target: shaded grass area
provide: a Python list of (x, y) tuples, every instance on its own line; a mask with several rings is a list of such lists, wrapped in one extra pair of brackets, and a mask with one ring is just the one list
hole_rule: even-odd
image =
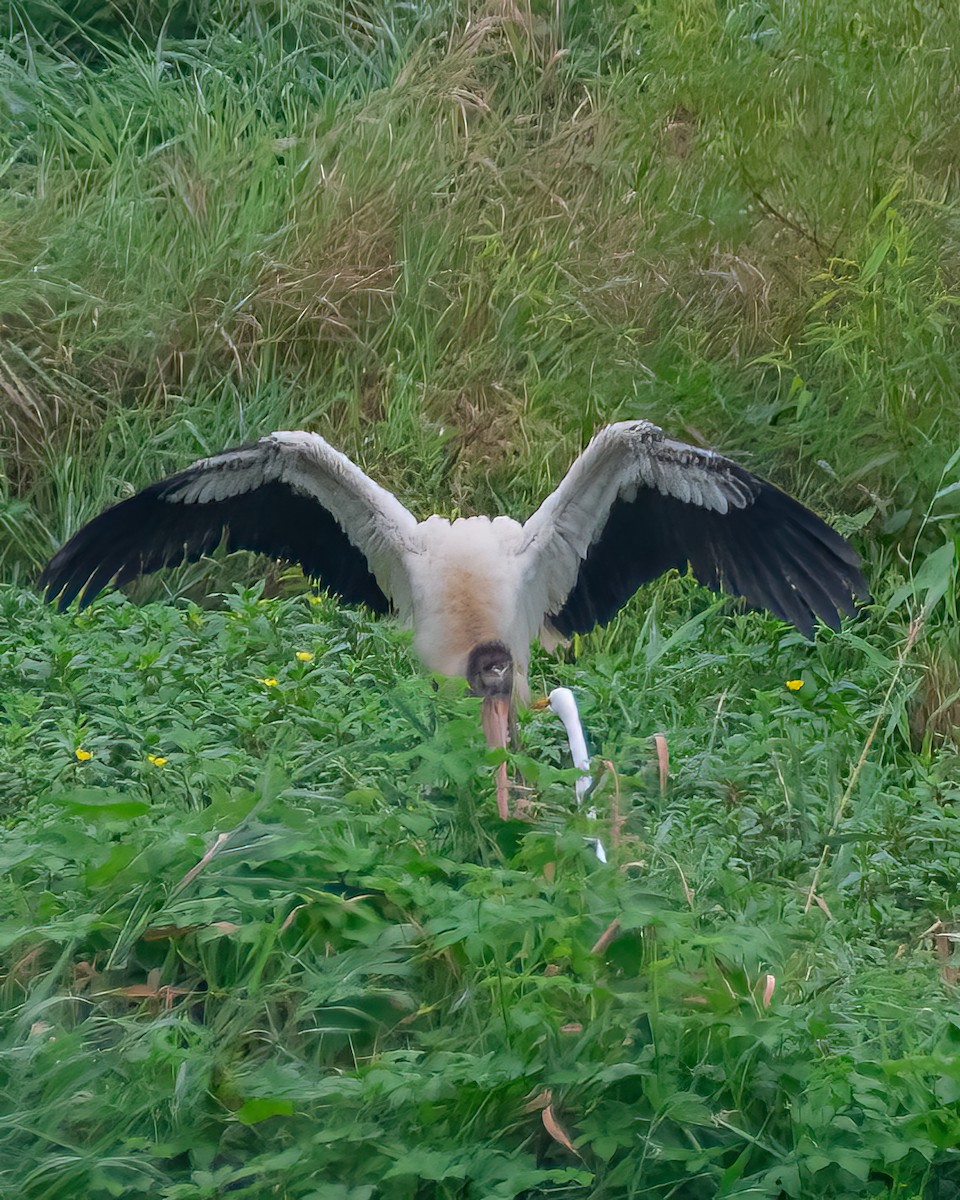
[[(620, 627), (634, 653), (538, 667), (577, 688), (597, 753), (612, 762), (593, 793), (612, 861), (600, 865), (583, 836), (597, 830), (575, 812), (561, 729), (548, 714), (527, 716), (521, 765), (535, 789), (535, 823), (497, 823), (475, 700), (416, 676), (402, 636), (323, 604), (234, 593), (220, 611), (106, 600), (78, 618), (60, 617), (15, 590), (2, 591), (3, 792), (7, 809), (2, 890), (5, 1028), (0, 1056), (3, 1182), (23, 1196), (108, 1195), (463, 1196), (950, 1195), (960, 1181), (953, 1148), (960, 1125), (955, 976), (934, 951), (929, 928), (959, 904), (956, 758), (912, 755), (903, 741), (909, 678), (898, 677), (883, 715), (890, 732), (858, 782), (850, 815), (837, 829), (831, 819), (896, 665), (880, 642), (844, 632), (813, 647), (760, 617), (728, 617), (708, 639), (695, 590), (675, 582), (659, 590), (674, 616)], [(675, 768), (666, 796), (656, 786), (650, 733), (666, 729)], [(806, 893), (825, 845), (830, 853), (811, 906)]]
[(528, 508), (600, 422), (640, 414), (746, 458), (823, 507), (859, 512), (872, 529), (914, 534), (957, 432), (954, 331), (957, 17), (935, 4), (893, 16), (879, 3), (850, 17), (844, 6), (571, 6), (567, 11), (369, 4), (349, 10), (321, 4), (137, 7), (125, 13), (133, 28), (43, 4), (14, 8), (0, 64), (2, 191), (0, 195), (0, 357), (8, 479), (2, 552), (8, 573), (32, 571), (77, 523), (122, 492), (199, 454), (285, 424), (316, 426), (423, 510)]
[[(605, 4), (564, 6), (214, 3), (61, 5), (34, 0), (4, 9), (0, 56), (0, 789), (2, 815), (0, 1181), (13, 1194), (34, 1197), (281, 1195), (289, 1198), (871, 1196), (946, 1200), (960, 1194), (956, 973), (958, 664), (956, 320), (959, 15), (943, 4)], [(592, 857), (558, 727), (529, 715), (516, 763), (538, 794), (533, 825), (496, 824), (475, 702), (418, 676), (401, 634), (332, 605), (229, 590), (250, 564), (202, 562), (138, 595), (228, 593), (212, 609), (103, 600), (81, 616), (56, 617), (23, 588), (55, 546), (107, 503), (201, 455), (280, 427), (316, 428), (421, 513), (530, 512), (600, 423), (644, 415), (693, 442), (717, 446), (801, 495), (858, 542), (876, 598), (863, 619), (813, 645), (670, 577), (559, 661), (535, 658), (532, 682), (575, 687), (592, 738), (609, 867)], [(665, 731), (674, 763), (669, 790), (658, 793), (650, 736)], [(304, 581), (271, 569), (266, 594), (302, 590)]]

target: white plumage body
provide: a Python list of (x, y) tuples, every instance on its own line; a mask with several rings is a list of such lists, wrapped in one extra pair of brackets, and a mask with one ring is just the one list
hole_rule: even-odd
[(405, 563), (410, 581), (411, 605), (409, 613), (399, 610), (400, 619), (415, 630), (414, 647), (421, 660), (432, 670), (449, 675), (464, 675), (469, 653), (478, 643), (500, 641), (510, 649), (519, 678), (525, 679), (531, 641), (536, 637), (543, 614), (532, 611), (524, 585), (525, 557), (520, 553), (523, 536), (522, 525), (508, 517), (475, 517), (450, 520), (433, 515), (417, 526), (417, 551), (406, 554)]

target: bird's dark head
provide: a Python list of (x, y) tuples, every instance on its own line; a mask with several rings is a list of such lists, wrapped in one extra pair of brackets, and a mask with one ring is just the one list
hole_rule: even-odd
[(483, 729), (489, 746), (506, 747), (508, 743), (513, 699), (513, 658), (507, 646), (497, 640), (476, 644), (471, 651), (467, 661), (466, 675), (472, 694), (483, 697), (481, 717)]
[(472, 694), (484, 697), (510, 697), (513, 691), (513, 658), (507, 646), (499, 641), (489, 641), (476, 644), (469, 654), (466, 670), (466, 675)]

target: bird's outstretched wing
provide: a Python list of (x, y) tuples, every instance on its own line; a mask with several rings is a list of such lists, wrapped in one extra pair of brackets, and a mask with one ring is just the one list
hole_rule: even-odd
[(318, 435), (304, 432), (275, 432), (254, 443), (211, 456), (113, 506), (81, 528), (47, 564), (38, 583), (61, 610), (78, 597), (82, 609), (108, 584), (122, 585), (140, 575), (201, 557), (224, 541), (228, 550), (246, 549), (300, 563), (306, 573), (349, 602), (365, 604), (380, 613), (405, 600), (408, 587), (404, 555), (417, 549), (416, 519), (401, 503)]
[(603, 429), (575, 462), (564, 480), (525, 524), (521, 551), (530, 557), (529, 577), (543, 587), (542, 604), (548, 627), (567, 637), (611, 620), (639, 586), (674, 567), (684, 572), (688, 563), (700, 584), (745, 598), (753, 607), (766, 608), (811, 637), (816, 617), (838, 629), (840, 613), (855, 613), (854, 598), (868, 593), (855, 550), (818, 516), (781, 490), (719, 454), (674, 441), (649, 422), (621, 422)]

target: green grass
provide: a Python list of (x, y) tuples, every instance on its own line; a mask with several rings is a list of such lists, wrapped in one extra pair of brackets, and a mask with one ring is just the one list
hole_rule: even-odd
[[(596, 862), (574, 809), (561, 728), (547, 713), (527, 717), (521, 766), (536, 789), (534, 824), (498, 823), (474, 700), (420, 678), (396, 632), (324, 605), (235, 593), (220, 610), (107, 601), (80, 617), (59, 617), (15, 589), (2, 592), (5, 837), (0, 941), (8, 968), (0, 1066), (4, 1184), (23, 1195), (207, 1196), (229, 1187), (242, 1195), (438, 1195), (891, 1195), (949, 1195), (960, 1179), (952, 1150), (959, 1129), (958, 1012), (927, 932), (958, 905), (960, 794), (951, 760), (908, 753), (900, 727), (908, 682), (899, 675), (885, 710), (878, 703), (897, 668), (885, 647), (851, 632), (812, 646), (760, 617), (732, 617), (706, 642), (696, 590), (676, 583), (658, 593), (673, 614), (663, 627), (622, 620), (617, 653), (598, 645), (583, 665), (537, 664), (577, 689), (597, 753), (614, 764), (595, 790), (611, 865)], [(877, 711), (891, 730), (857, 780), (846, 819), (833, 828), (838, 804)], [(667, 729), (675, 772), (666, 797), (656, 788), (650, 733)], [(580, 1157), (550, 1136), (541, 1117), (546, 1090)], [(830, 850), (810, 909), (806, 894), (824, 846)], [(593, 947), (615, 919), (620, 931), (603, 951)], [(614, 803), (624, 824), (614, 845), (609, 819)], [(761, 1002), (766, 975), (777, 977), (772, 1004)]]
[[(957, 350), (960, 16), (947, 5), (718, 3), (519, 5), (209, 1), (70, 4), (24, 0), (0, 10), (0, 853), (0, 1193), (33, 1198), (281, 1196), (296, 1200), (854, 1196), (944, 1200), (960, 1195), (960, 1011), (950, 950), (960, 914), (957, 727), (960, 723)], [(278, 427), (318, 429), (421, 513), (530, 512), (599, 424), (634, 415), (726, 451), (800, 495), (857, 542), (876, 598), (859, 621), (810, 645), (771, 619), (717, 604), (686, 581), (668, 578), (560, 659), (535, 658), (534, 686), (574, 686), (590, 731), (609, 866), (593, 858), (555, 718), (528, 714), (517, 764), (536, 792), (534, 821), (499, 825), (475, 706), (457, 684), (424, 680), (397, 630), (308, 597), (296, 573), (269, 572), (264, 592), (238, 590), (249, 562), (202, 563), (137, 591), (61, 617), (43, 607), (31, 585), (48, 554), (101, 507), (197, 457)], [(672, 781), (659, 795), (651, 735), (669, 737)]]

